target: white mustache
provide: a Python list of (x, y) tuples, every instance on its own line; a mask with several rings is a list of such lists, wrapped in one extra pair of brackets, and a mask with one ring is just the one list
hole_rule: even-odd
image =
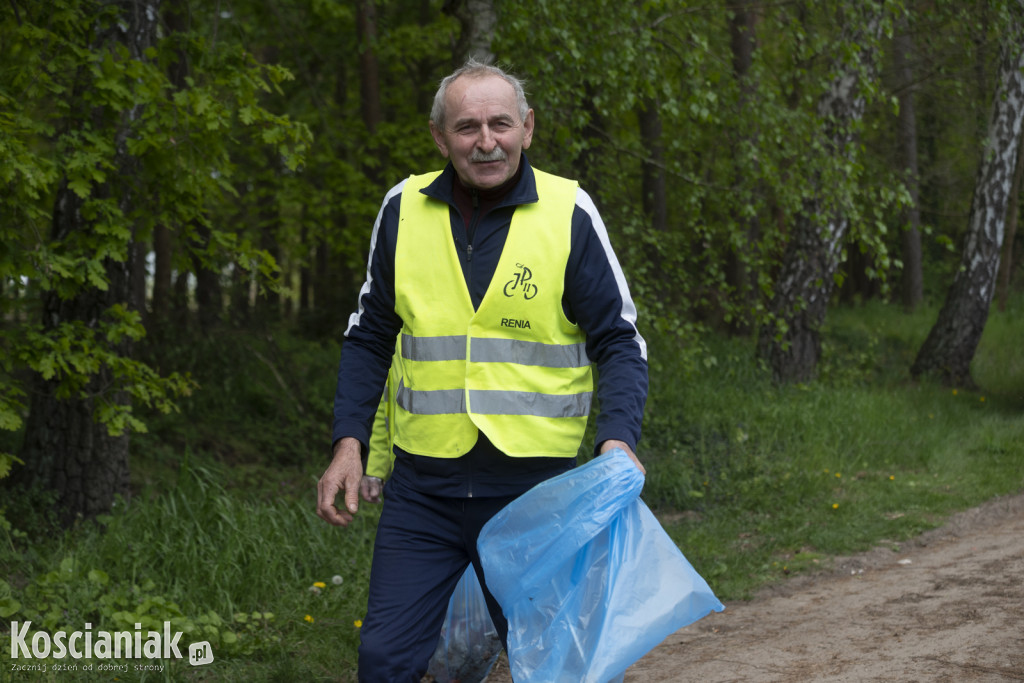
[(507, 159), (507, 153), (500, 147), (495, 147), (491, 152), (485, 153), (475, 149), (470, 158), (470, 161), (474, 163), (496, 161), (503, 161)]

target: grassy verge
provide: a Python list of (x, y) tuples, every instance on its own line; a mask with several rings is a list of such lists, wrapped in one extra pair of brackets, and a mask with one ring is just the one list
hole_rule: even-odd
[(821, 381), (810, 386), (774, 387), (752, 361), (746, 344), (724, 341), (714, 346), (719, 357), (695, 377), (675, 376), (670, 367), (660, 369), (661, 389), (652, 395), (644, 456), (651, 474), (644, 496), (662, 515), (666, 528), (698, 570), (725, 600), (747, 597), (756, 588), (834, 556), (900, 541), (940, 524), (951, 512), (1024, 488), (1024, 361), (1014, 349), (1013, 339), (1023, 331), (1016, 311), (993, 315), (974, 363), (975, 378), (985, 391), (966, 392), (909, 380), (908, 369), (933, 319), (934, 312), (908, 317), (888, 306), (872, 305), (831, 314)]
[[(267, 680), (352, 680), (377, 510), (365, 504), (356, 524), (345, 530), (330, 528), (313, 514), (313, 490), (324, 463), (316, 421), (327, 422), (334, 351), (289, 340), (267, 349), (246, 338), (247, 350), (231, 354), (230, 374), (220, 360), (206, 378), (201, 357), (194, 369), (205, 388), (183, 415), (157, 425), (154, 434), (138, 440), (134, 464), (135, 500), (101, 521), (57, 534), (17, 501), (4, 501), (15, 528), (0, 535), (0, 645), (5, 665), (0, 680)], [(911, 382), (906, 372), (934, 317), (934, 311), (909, 317), (881, 304), (831, 313), (821, 380), (812, 386), (774, 387), (753, 361), (749, 341), (721, 340), (711, 344), (715, 357), (690, 374), (673, 365), (674, 348), (664, 339), (651, 339), (652, 388), (641, 455), (650, 472), (643, 496), (693, 564), (725, 602), (744, 598), (763, 585), (825, 562), (832, 556), (900, 541), (942, 522), (948, 514), (998, 495), (1024, 490), (1024, 360), (1017, 351), (1024, 327), (1019, 309), (992, 315), (973, 369), (983, 392), (957, 392), (932, 384)], [(126, 660), (127, 671), (87, 671), (53, 672), (11, 672), (9, 626), (16, 619), (52, 633), (62, 629), (127, 630), (168, 620), (185, 633), (182, 643), (210, 640), (217, 658), (209, 667), (192, 667), (180, 660), (163, 660), (161, 671), (135, 671), (136, 661)], [(275, 411), (274, 401), (290, 395), (289, 405)], [(226, 353), (223, 342), (209, 347), (219, 358)], [(263, 448), (265, 434), (273, 433), (270, 451)]]
[[(184, 660), (122, 660), (129, 670), (104, 674), (80, 670), (47, 675), (34, 672), (24, 680), (196, 680), (350, 680), (354, 672), (359, 625), (365, 612), (366, 582), (379, 507), (366, 505), (357, 521), (342, 533), (325, 525), (312, 513), (312, 475), (305, 496), (291, 490), (275, 498), (224, 486), (231, 474), (198, 465), (185, 465), (176, 484), (161, 494), (134, 501), (128, 508), (38, 545), (30, 555), (5, 560), (13, 595), (22, 605), (8, 620), (33, 621), (32, 630), (71, 631), (91, 622), (93, 631), (134, 631), (140, 623), (144, 639), (150, 628), (159, 632), (165, 619), (184, 634), (179, 649), (186, 658), (188, 642), (210, 641), (218, 661), (211, 667), (190, 667)], [(135, 671), (135, 663), (163, 665), (163, 672)], [(278, 473), (267, 467), (262, 474), (276, 483)], [(9, 658), (7, 636), (0, 648)]]

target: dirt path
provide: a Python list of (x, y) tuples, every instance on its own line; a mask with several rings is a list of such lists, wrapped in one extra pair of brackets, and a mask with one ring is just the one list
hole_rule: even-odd
[[(903, 544), (897, 553), (887, 547), (837, 561), (833, 572), (797, 577), (761, 593), (751, 602), (728, 603), (725, 612), (713, 614), (675, 633), (625, 673), (625, 683), (683, 683), (853, 681), (989, 682), (1024, 681), (1024, 495), (998, 499), (955, 516), (944, 526)], [(510, 683), (506, 667), (488, 677), (488, 683)]]

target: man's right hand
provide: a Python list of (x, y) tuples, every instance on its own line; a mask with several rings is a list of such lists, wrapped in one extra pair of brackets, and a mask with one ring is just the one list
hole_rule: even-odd
[[(361, 444), (356, 438), (345, 437), (337, 443), (331, 463), (318, 482), (317, 515), (332, 525), (347, 526), (353, 520), (353, 516), (358, 510), (359, 491), (363, 473), (361, 458)], [(335, 507), (335, 499), (340, 492), (344, 495), (344, 508)]]

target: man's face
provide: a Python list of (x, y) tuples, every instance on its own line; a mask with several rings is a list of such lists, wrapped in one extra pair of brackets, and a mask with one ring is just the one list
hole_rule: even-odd
[(440, 129), (431, 122), (430, 129), (436, 144), (445, 158), (450, 158), (457, 173), (464, 184), (472, 188), (485, 189), (497, 187), (513, 176), (518, 170), (521, 150), (529, 148), (532, 138), (534, 113), (530, 109), (524, 121), (520, 119), (515, 92), (510, 84), (498, 76), (487, 75), (482, 77), (463, 76), (450, 83), (445, 94), (445, 117), (444, 128)]

